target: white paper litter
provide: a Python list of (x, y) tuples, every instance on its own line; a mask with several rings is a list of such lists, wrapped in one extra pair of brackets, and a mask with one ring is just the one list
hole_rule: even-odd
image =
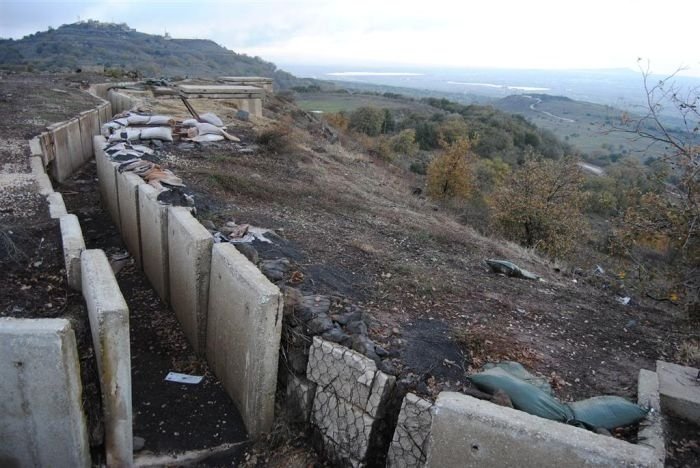
[(170, 372), (166, 375), (165, 380), (178, 383), (193, 384), (199, 384), (203, 380), (203, 376), (197, 376), (185, 374), (174, 372)]

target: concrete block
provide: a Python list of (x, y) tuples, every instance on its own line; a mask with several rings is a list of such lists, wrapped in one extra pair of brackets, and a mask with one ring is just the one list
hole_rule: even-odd
[(100, 127), (99, 123), (98, 110), (96, 109), (95, 109), (81, 113), (79, 119), (79, 123), (82, 146), (83, 154), (82, 161), (84, 163), (88, 161), (94, 156), (93, 141), (94, 136), (98, 135)]
[(30, 164), (31, 172), (35, 175), (45, 174), (45, 169), (43, 163), (43, 162), (40, 156), (31, 156), (30, 159)]
[(41, 148), (41, 157), (45, 167), (47, 167), (51, 161), (55, 160), (55, 150), (53, 136), (52, 132), (42, 132), (39, 136), (39, 140)]
[(71, 160), (69, 141), (69, 135), (68, 126), (64, 125), (55, 129), (50, 132), (53, 149), (53, 156), (51, 166), (51, 173), (54, 179), (60, 183), (68, 179), (73, 171), (73, 164)]
[(81, 257), (82, 292), (87, 306), (92, 338), (97, 361), (104, 415), (105, 437), (105, 446), (108, 466), (131, 466), (133, 462), (131, 366), (129, 322), (129, 312), (107, 258), (102, 250), (84, 250)]
[(105, 138), (101, 136), (96, 136), (93, 140), (99, 189), (102, 203), (108, 210), (113, 221), (117, 227), (117, 229), (121, 231), (119, 204), (119, 200), (116, 177), (118, 165), (112, 162), (105, 153), (103, 149), (106, 143)]
[(661, 406), (664, 412), (668, 412), (687, 420), (700, 425), (700, 371), (694, 368), (682, 366), (662, 361), (657, 361), (657, 369)]
[(36, 136), (29, 140), (30, 154), (33, 157), (40, 157), (41, 159), (42, 153), (41, 142), (39, 136)]
[(44, 173), (45, 174), (39, 174), (35, 176), (35, 178), (37, 185), (38, 192), (42, 195), (47, 196), (53, 192), (53, 188), (50, 179), (48, 175)]
[(373, 361), (357, 352), (341, 345), (324, 340), (315, 336), (309, 351), (309, 358), (307, 368), (307, 377), (320, 386), (362, 409), (367, 407), (377, 368)]
[(250, 113), (256, 117), (260, 118), (261, 116), (262, 118), (262, 99), (256, 98), (250, 100), (249, 108)]
[(313, 405), (316, 388), (316, 384), (303, 377), (298, 376), (290, 372), (287, 379), (286, 396), (285, 406), (291, 419), (295, 422), (308, 423)]
[(638, 383), (638, 405), (651, 409), (645, 420), (640, 423), (638, 434), (639, 444), (652, 448), (659, 464), (663, 466), (665, 462), (665, 457), (666, 453), (665, 448), (663, 415), (661, 411), (659, 388), (659, 383), (657, 373), (642, 369), (639, 374)]
[(81, 285), (80, 259), (82, 253), (86, 248), (81, 229), (77, 216), (72, 214), (68, 214), (60, 217), (60, 225), (64, 259), (68, 284), (74, 289), (80, 291)]
[[(180, 207), (169, 207), (168, 216), (168, 246), (170, 289), (170, 303), (188, 339), (196, 351), (201, 354), (205, 354), (205, 349), (207, 326), (207, 307), (209, 295), (209, 287), (211, 260), (213, 240), (211, 235), (191, 214), (188, 208)], [(255, 356), (255, 361), (260, 357)]]
[(405, 468), (412, 467), (419, 468), (425, 465), (428, 438), (432, 422), (432, 416), (431, 411), (432, 403), (409, 392), (404, 398), (398, 418), (397, 424), (387, 456), (387, 468)]
[(0, 318), (0, 407), (0, 465), (7, 467), (90, 467), (91, 463), (86, 423), (82, 407), (82, 388), (80, 378), (80, 367), (74, 333), (66, 319), (26, 319)]
[[(283, 311), (282, 293), (251, 263), (230, 243), (215, 244), (211, 253), (211, 282), (209, 288), (206, 346), (207, 359), (238, 408), (250, 434), (256, 436), (271, 429), (274, 417), (274, 407)], [(171, 281), (173, 273), (173, 258), (171, 254)], [(209, 232), (198, 224), (210, 236)]]
[(84, 152), (82, 146), (82, 141), (79, 118), (69, 120), (66, 126), (68, 138), (68, 147), (71, 163), (71, 174), (78, 169), (85, 163)]
[(139, 184), (138, 189), (139, 217), (141, 238), (141, 251), (143, 267), (145, 273), (153, 287), (165, 303), (169, 303), (169, 268), (168, 245), (168, 206), (157, 201), (158, 190), (148, 184)]
[(613, 466), (618, 467), (661, 467), (650, 448), (625, 442), (561, 423), (544, 419), (516, 410), (500, 406), (465, 395), (452, 392), (441, 392), (433, 408), (433, 417), (426, 463), (427, 467), (479, 467), (488, 466), (533, 468), (562, 466), (575, 467)]
[(314, 401), (311, 418), (312, 422), (324, 436), (330, 439), (357, 460), (363, 460), (366, 456), (373, 425), (375, 420), (357, 407), (338, 397), (332, 392), (325, 391), (322, 387), (318, 387)]
[(126, 172), (120, 173), (117, 171), (116, 176), (121, 232), (122, 238), (132, 256), (135, 260), (138, 267), (142, 266), (141, 247), (141, 232), (139, 218), (139, 213), (138, 186), (146, 183), (139, 176), (131, 172)]
[(58, 219), (67, 214), (67, 211), (61, 194), (57, 192), (51, 192), (47, 197), (49, 205), (49, 211), (51, 219)]

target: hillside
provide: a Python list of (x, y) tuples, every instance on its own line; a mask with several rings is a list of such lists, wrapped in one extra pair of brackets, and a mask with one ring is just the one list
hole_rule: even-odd
[(85, 65), (103, 65), (107, 68), (137, 70), (146, 76), (185, 76), (212, 77), (224, 75), (251, 75), (273, 77), (280, 88), (285, 88), (305, 82), (278, 68), (273, 64), (259, 58), (236, 53), (221, 46), (210, 40), (196, 39), (177, 39), (138, 32), (123, 24), (102, 23), (95, 21), (83, 21), (36, 33), (17, 40), (8, 39), (0, 40), (0, 67), (7, 69), (50, 71), (72, 71)]

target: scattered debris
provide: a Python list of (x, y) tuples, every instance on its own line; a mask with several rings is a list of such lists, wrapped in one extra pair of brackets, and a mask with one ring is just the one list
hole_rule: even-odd
[(203, 380), (203, 376), (197, 376), (185, 374), (174, 372), (170, 372), (166, 375), (165, 380), (167, 381), (179, 383), (190, 384), (199, 384)]
[(620, 304), (625, 305), (629, 305), (631, 300), (631, 298), (626, 296), (624, 297), (619, 296), (615, 298)]
[(537, 275), (526, 270), (520, 268), (512, 262), (505, 260), (487, 259), (486, 262), (493, 272), (506, 275), (506, 276), (519, 278), (533, 280), (540, 280), (541, 278)]

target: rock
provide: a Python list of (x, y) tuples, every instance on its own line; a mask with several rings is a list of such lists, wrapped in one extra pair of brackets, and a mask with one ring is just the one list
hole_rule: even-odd
[(234, 244), (237, 250), (241, 253), (253, 264), (257, 264), (259, 260), (259, 256), (257, 251), (252, 245), (244, 243), (237, 243), (239, 244)]
[(288, 259), (282, 258), (283, 259), (269, 260), (262, 260), (259, 265), (261, 271), (266, 277), (272, 281), (279, 281), (284, 279), (285, 275), (289, 269), (290, 263)]
[(353, 321), (362, 321), (362, 311), (347, 311), (339, 314), (333, 314), (332, 316), (333, 320), (342, 325), (345, 325)]
[(360, 320), (356, 320), (348, 323), (345, 327), (345, 330), (349, 333), (355, 335), (367, 335), (368, 331), (367, 326), (364, 322)]
[(379, 364), (380, 359), (375, 350), (375, 343), (365, 335), (354, 335), (352, 338), (352, 349), (356, 351)]
[(319, 314), (309, 321), (306, 324), (308, 330), (311, 335), (319, 335), (334, 328), (333, 322), (328, 315), (324, 314)]
[(308, 360), (308, 356), (304, 353), (303, 349), (293, 348), (288, 350), (287, 351), (287, 361), (290, 367), (295, 373), (303, 375), (306, 371)]
[(384, 360), (379, 363), (379, 369), (383, 372), (390, 375), (394, 375), (394, 376), (398, 375), (398, 371), (394, 365), (388, 360)]
[(139, 451), (143, 449), (145, 445), (145, 439), (141, 437), (137, 436), (133, 436), (133, 451), (135, 452)]
[(376, 354), (382, 358), (386, 357), (390, 355), (390, 353), (382, 347), (378, 345), (375, 345), (375, 352), (378, 353)]
[(244, 121), (250, 121), (250, 114), (248, 111), (242, 110), (238, 110), (235, 116), (238, 119)]
[(325, 340), (345, 345), (347, 343), (351, 343), (351, 337), (344, 332), (343, 330), (336, 326), (322, 334), (321, 337)]

